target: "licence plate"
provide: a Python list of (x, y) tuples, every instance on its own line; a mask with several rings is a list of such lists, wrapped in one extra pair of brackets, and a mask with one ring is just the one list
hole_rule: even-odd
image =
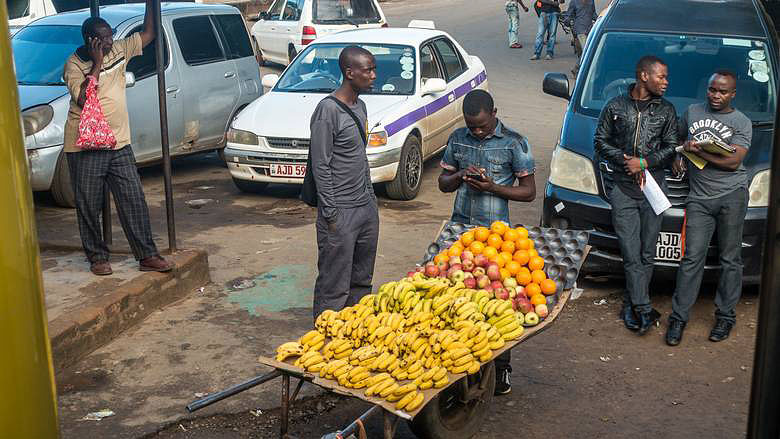
[(306, 165), (292, 164), (282, 164), (274, 163), (270, 165), (270, 176), (275, 177), (284, 177), (303, 178), (306, 173)]
[(677, 233), (660, 232), (657, 240), (656, 251), (656, 260), (669, 261), (680, 261), (682, 258), (681, 234)]

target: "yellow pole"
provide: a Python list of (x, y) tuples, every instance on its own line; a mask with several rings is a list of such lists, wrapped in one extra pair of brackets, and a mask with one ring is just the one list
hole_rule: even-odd
[(56, 395), (48, 334), (32, 199), (21, 125), (18, 95), (10, 46), (6, 2), (0, 0), (0, 103), (0, 232), (2, 236), (0, 240), (0, 437), (19, 439), (46, 439), (59, 437), (58, 428)]

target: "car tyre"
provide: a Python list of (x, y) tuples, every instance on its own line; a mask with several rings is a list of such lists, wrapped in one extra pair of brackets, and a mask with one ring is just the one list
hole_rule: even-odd
[(386, 190), (388, 195), (391, 199), (404, 200), (411, 200), (415, 198), (419, 192), (421, 185), (423, 165), (422, 155), (420, 141), (416, 136), (410, 134), (407, 138), (403, 146), (395, 179), (390, 182), (386, 183)]
[(234, 177), (232, 179), (234, 184), (240, 191), (248, 193), (253, 193), (258, 194), (263, 192), (268, 185), (268, 182), (263, 182), (244, 180), (238, 179)]
[(58, 206), (73, 208), (75, 207), (75, 195), (74, 193), (69, 170), (66, 153), (62, 150), (57, 161), (50, 191), (53, 199)]

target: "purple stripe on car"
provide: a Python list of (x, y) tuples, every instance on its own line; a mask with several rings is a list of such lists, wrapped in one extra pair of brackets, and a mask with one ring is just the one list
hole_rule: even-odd
[[(386, 125), (385, 130), (388, 136), (392, 136), (427, 116), (431, 115), (444, 108), (477, 87), (485, 81), (487, 77), (486, 72), (482, 71), (477, 76), (458, 87), (454, 91), (443, 96), (422, 107), (415, 110)], [(454, 99), (450, 100), (451, 96)]]

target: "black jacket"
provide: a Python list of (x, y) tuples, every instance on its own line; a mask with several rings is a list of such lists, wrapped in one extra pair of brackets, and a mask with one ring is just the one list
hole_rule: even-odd
[(624, 172), (624, 154), (644, 158), (647, 163), (647, 168), (662, 185), (664, 168), (668, 167), (675, 156), (675, 148), (677, 144), (677, 121), (675, 108), (670, 102), (660, 97), (653, 97), (645, 110), (639, 113), (637, 103), (630, 96), (632, 85), (628, 93), (611, 99), (602, 109), (594, 139), (595, 150), (599, 157), (607, 161), (614, 171), (614, 181), (623, 187), (636, 185), (631, 177)]

